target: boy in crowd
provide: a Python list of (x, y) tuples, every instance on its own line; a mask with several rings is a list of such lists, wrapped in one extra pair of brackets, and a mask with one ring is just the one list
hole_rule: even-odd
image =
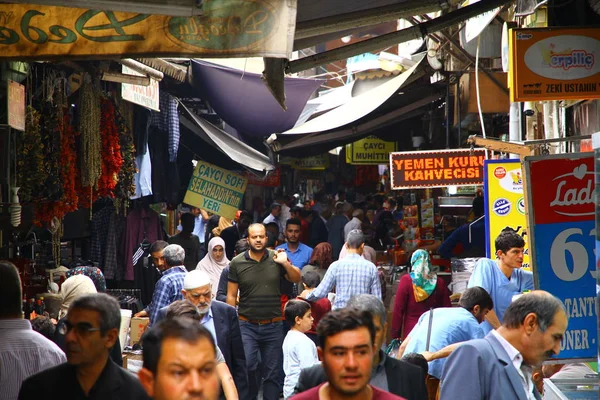
[(304, 300), (292, 299), (286, 305), (284, 311), (285, 318), (291, 326), (283, 342), (283, 365), (285, 377), (283, 393), (286, 400), (292, 396), (301, 370), (304, 368), (310, 367), (319, 362), (316, 345), (304, 334), (312, 328), (313, 320), (310, 304)]

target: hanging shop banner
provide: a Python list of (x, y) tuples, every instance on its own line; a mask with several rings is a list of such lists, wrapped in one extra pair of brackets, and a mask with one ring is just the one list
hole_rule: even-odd
[(215, 166), (211, 164), (199, 161), (197, 164), (191, 179), (184, 199), (184, 203), (212, 212), (222, 217), (230, 219), (234, 219), (237, 211), (240, 209), (247, 184), (247, 179), (241, 175), (229, 171)]
[(485, 176), (484, 193), (486, 208), (485, 212), (487, 237), (486, 250), (488, 258), (495, 259), (495, 240), (504, 228), (512, 228), (525, 239), (525, 253), (522, 268), (530, 269), (528, 237), (526, 230), (527, 222), (525, 202), (523, 190), (523, 178), (520, 160), (486, 160), (484, 164)]
[(149, 56), (181, 56), (188, 55), (198, 57), (268, 57), (287, 58), (291, 55), (296, 16), (296, 1), (262, 0), (214, 0), (203, 2), (203, 15), (186, 17), (153, 15), (28, 4), (0, 4), (0, 48), (3, 59), (22, 59), (33, 58), (37, 60), (89, 57), (97, 58), (106, 57)]
[(292, 158), (288, 159), (289, 165), (293, 168), (299, 170), (323, 170), (329, 167), (329, 154), (326, 153), (321, 155), (301, 158)]
[(8, 80), (7, 108), (8, 112), (7, 119), (8, 125), (13, 128), (21, 131), (25, 131), (25, 86), (11, 80)]
[(511, 84), (510, 90), (511, 102), (576, 99), (587, 99), (600, 98), (600, 59), (596, 59), (600, 56), (600, 28), (564, 28), (549, 28), (515, 29), (510, 31), (510, 40), (509, 44)]
[(390, 154), (391, 189), (405, 189), (428, 188), (469, 185), (482, 185), (484, 176), (483, 169), (485, 157), (485, 150), (476, 149), (472, 152), (467, 149), (458, 149), (456, 150), (422, 151), (410, 152), (396, 152)]
[(389, 153), (397, 151), (397, 143), (385, 141), (380, 139), (375, 136), (368, 136), (368, 137), (347, 145), (346, 148), (346, 163), (354, 165), (372, 165), (387, 164), (389, 159)]
[(245, 176), (247, 179), (249, 185), (253, 185), (265, 187), (280, 187), (281, 173), (281, 168), (277, 167), (274, 171), (265, 178), (261, 179), (254, 174), (250, 172), (246, 171)]
[[(122, 98), (125, 100), (152, 110), (160, 111), (159, 104), (159, 84), (157, 80), (150, 78), (150, 85), (147, 86), (124, 83), (121, 84), (122, 92)], [(127, 75), (142, 76), (144, 75), (124, 65), (122, 67), (122, 73)]]
[(530, 254), (533, 267), (536, 288), (548, 291), (563, 301), (569, 317), (569, 325), (561, 345), (560, 359), (597, 358), (598, 350), (597, 335), (596, 294), (595, 239), (594, 162), (592, 153), (574, 153), (547, 156), (525, 157), (526, 182), (528, 182), (528, 204), (532, 205), (528, 214), (530, 231)]

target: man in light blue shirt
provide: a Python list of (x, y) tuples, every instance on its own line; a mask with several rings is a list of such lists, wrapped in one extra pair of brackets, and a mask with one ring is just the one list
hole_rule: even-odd
[(285, 235), (286, 243), (283, 244), (277, 247), (277, 249), (283, 249), (286, 251), (288, 258), (292, 264), (301, 270), (305, 265), (309, 264), (312, 253), (312, 248), (300, 242), (301, 228), (301, 221), (292, 217), (286, 221)]
[[(466, 290), (462, 295), (459, 302), (459, 307), (437, 308), (423, 314), (416, 325), (400, 347), (399, 356), (410, 353), (421, 353), (427, 351), (432, 353), (443, 349), (448, 346), (473, 339), (483, 338), (485, 335), (480, 325), (486, 315), (493, 307), (493, 300), (486, 290), (480, 287), (473, 287)], [(442, 358), (429, 361), (429, 375), (440, 380), (446, 359)], [(430, 339), (429, 348), (427, 348), (428, 337)], [(431, 318), (431, 330), (430, 327), (430, 318)], [(433, 311), (433, 319), (431, 317)]]
[(495, 241), (496, 261), (484, 257), (478, 261), (468, 283), (468, 287), (480, 286), (490, 294), (494, 303), (494, 310), (490, 311), (482, 324), (482, 328), (485, 334), (500, 327), (503, 321), (504, 313), (512, 301), (512, 297), (525, 291), (534, 289), (532, 272), (522, 270), (525, 243), (523, 238), (513, 230), (509, 228), (502, 231)]
[(381, 284), (378, 275), (377, 267), (371, 262), (366, 260), (361, 256), (363, 252), (365, 244), (365, 238), (361, 230), (350, 231), (346, 242), (348, 255), (342, 259), (331, 264), (319, 286), (307, 296), (307, 300), (312, 302), (325, 297), (336, 287), (336, 295), (334, 303), (331, 308), (335, 309), (344, 308), (349, 299), (354, 295), (367, 294), (371, 294), (377, 296), (380, 300), (382, 297)]
[[(300, 242), (301, 228), (301, 221), (295, 218), (287, 219), (285, 233), (286, 243), (283, 244), (277, 247), (277, 249), (284, 249), (291, 263), (301, 270), (305, 265), (309, 264), (312, 253), (312, 248)], [(289, 299), (296, 297), (298, 291), (295, 289), (295, 285), (285, 279), (281, 279), (281, 293), (287, 295)]]

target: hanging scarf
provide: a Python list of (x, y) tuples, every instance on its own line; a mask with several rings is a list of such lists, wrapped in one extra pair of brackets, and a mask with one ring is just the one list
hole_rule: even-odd
[(411, 258), (412, 271), (410, 274), (412, 280), (414, 296), (416, 302), (421, 302), (426, 300), (432, 293), (435, 290), (437, 281), (437, 274), (432, 272), (429, 254), (427, 251), (418, 249), (414, 252)]
[(212, 253), (215, 246), (222, 246), (224, 254), (225, 254), (225, 243), (223, 239), (219, 237), (214, 237), (209, 241), (208, 248), (208, 252), (204, 258), (199, 262), (196, 268), (202, 270), (207, 273), (210, 279), (213, 296), (215, 296), (217, 291), (220, 278), (223, 269), (229, 265), (229, 259), (224, 255), (223, 259), (219, 262), (214, 259)]
[(75, 300), (83, 295), (97, 293), (96, 287), (91, 279), (84, 275), (73, 275), (64, 281), (61, 286), (60, 292), (62, 300), (58, 318), (61, 319), (66, 316), (70, 305)]

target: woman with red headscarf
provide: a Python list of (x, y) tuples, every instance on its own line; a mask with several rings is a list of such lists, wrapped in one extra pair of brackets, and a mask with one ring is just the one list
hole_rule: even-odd
[(323, 242), (316, 245), (312, 252), (312, 254), (308, 264), (302, 268), (302, 275), (304, 276), (306, 272), (313, 271), (318, 273), (322, 280), (327, 269), (333, 261), (332, 256), (332, 246), (327, 242)]

